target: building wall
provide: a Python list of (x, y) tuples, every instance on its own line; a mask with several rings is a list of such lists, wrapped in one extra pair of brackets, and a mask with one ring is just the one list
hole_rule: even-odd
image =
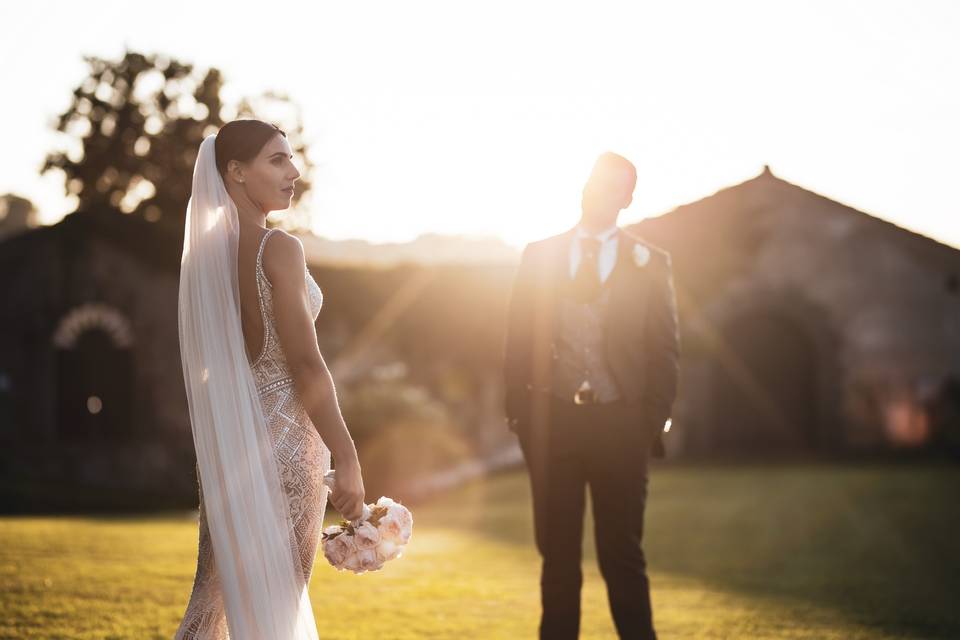
[[(3, 417), (0, 434), (3, 441), (4, 497), (13, 503), (29, 497), (17, 493), (24, 482), (41, 486), (85, 486), (95, 504), (97, 491), (116, 489), (143, 494), (194, 493), (194, 479), (182, 470), (191, 468), (192, 445), (180, 367), (176, 314), (178, 285), (175, 275), (138, 260), (136, 252), (124, 249), (75, 225), (66, 229), (55, 227), (38, 230), (3, 244), (0, 259), (4, 265), (0, 285), (9, 303), (1, 319), (4, 330), (0, 336), (0, 368), (9, 384), (10, 409)], [(82, 350), (82, 371), (96, 371), (111, 386), (118, 385), (128, 397), (117, 398), (117, 389), (104, 389), (103, 403), (119, 401), (130, 408), (125, 423), (97, 432), (108, 423), (96, 420), (111, 413), (94, 404), (88, 420), (64, 421), (63, 392), (70, 380), (63, 379), (64, 346), (77, 348), (96, 334), (103, 352)], [(106, 371), (114, 347), (130, 359), (130, 370)], [(70, 407), (66, 414), (84, 418), (82, 408)], [(56, 496), (47, 496), (46, 505), (56, 504)], [(92, 390), (91, 400), (100, 400), (99, 390)], [(129, 380), (118, 379), (115, 374), (130, 376)], [(55, 344), (58, 334), (65, 344)]]
[[(674, 255), (675, 266), (688, 280), (677, 285), (688, 294), (684, 332), (692, 342), (706, 346), (684, 361), (676, 431), (670, 439), (675, 452), (707, 453), (721, 446), (728, 434), (744, 427), (727, 421), (717, 397), (724, 377), (745, 378), (744, 386), (750, 387), (750, 376), (736, 373), (749, 358), (751, 322), (756, 343), (766, 340), (766, 349), (781, 349), (787, 354), (791, 340), (800, 340), (809, 347), (816, 370), (810, 382), (815, 390), (815, 449), (826, 450), (916, 445), (930, 436), (923, 402), (949, 372), (960, 373), (960, 296), (947, 285), (960, 271), (960, 252), (770, 176), (766, 175), (668, 215), (639, 233), (657, 237)], [(701, 274), (730, 261), (722, 255), (684, 250), (685, 231), (695, 226), (709, 228), (726, 237), (732, 251), (741, 251), (744, 237), (754, 244), (747, 259), (707, 292), (695, 285)], [(761, 395), (778, 396), (761, 372), (753, 372)], [(802, 368), (804, 357), (795, 355), (780, 363), (783, 369)], [(772, 332), (761, 325), (780, 322), (780, 343), (763, 335)], [(798, 448), (789, 437), (780, 438), (781, 448)], [(743, 439), (740, 445), (750, 449), (751, 439)], [(777, 431), (776, 419), (764, 426)]]

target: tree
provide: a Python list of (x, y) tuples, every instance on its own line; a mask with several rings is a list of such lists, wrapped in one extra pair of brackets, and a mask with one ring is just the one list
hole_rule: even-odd
[[(173, 234), (182, 234), (185, 210), (190, 194), (193, 167), (200, 142), (229, 120), (242, 117), (256, 117), (273, 122), (285, 130), (304, 177), (298, 182), (294, 200), (295, 204), (309, 188), (310, 162), (306, 155), (300, 112), (283, 94), (271, 93), (239, 100), (235, 105), (224, 104), (220, 97), (224, 79), (216, 67), (201, 72), (191, 64), (160, 55), (147, 55), (127, 50), (119, 61), (85, 56), (91, 74), (74, 90), (72, 104), (56, 121), (55, 128), (67, 137), (68, 148), (49, 153), (41, 171), (63, 170), (67, 194), (77, 197), (77, 211), (112, 210), (153, 221)], [(305, 227), (308, 222), (287, 220), (284, 226)]]

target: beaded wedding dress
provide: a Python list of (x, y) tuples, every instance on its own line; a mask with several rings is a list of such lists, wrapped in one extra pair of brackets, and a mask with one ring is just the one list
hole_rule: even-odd
[[(250, 363), (281, 477), (281, 482), (289, 503), (289, 511), (303, 575), (308, 584), (318, 546), (327, 499), (327, 490), (323, 483), (323, 476), (330, 468), (331, 456), (304, 408), (291, 376), (276, 331), (273, 310), (271, 285), (262, 267), (262, 254), (268, 238), (275, 230), (270, 228), (262, 239), (256, 256), (256, 274), (258, 299), (264, 330), (264, 337), (260, 354)], [(229, 640), (223, 598), (206, 517), (201, 488), (200, 501), (198, 559), (194, 584), (187, 609), (174, 640)], [(317, 319), (323, 300), (321, 288), (307, 271), (306, 281), (313, 319)]]

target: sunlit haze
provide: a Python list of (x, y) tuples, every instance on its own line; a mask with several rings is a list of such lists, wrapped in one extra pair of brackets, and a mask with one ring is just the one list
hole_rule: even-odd
[(633, 160), (640, 176), (633, 204), (620, 217), (622, 225), (660, 213), (756, 175), (768, 163), (777, 176), (960, 248), (960, 121), (960, 4), (927, 2), (804, 2), (538, 3), (522, 2), (206, 3), (173, 1), (161, 3), (6, 3), (0, 10), (5, 36), (0, 45), (5, 114), (0, 152), (0, 193), (15, 192), (36, 202), (44, 222), (53, 222), (72, 209), (59, 175), (37, 176), (45, 153), (61, 144), (49, 122), (69, 105), (72, 90), (87, 73), (82, 54), (119, 58), (125, 46), (146, 53), (161, 53), (225, 72), (227, 98), (277, 89), (302, 107), (305, 132), (316, 167), (313, 192), (300, 204), (311, 212), (315, 233), (330, 237), (404, 242), (426, 232), (498, 236), (515, 246), (569, 227), (578, 219), (580, 190), (596, 155), (609, 148)]

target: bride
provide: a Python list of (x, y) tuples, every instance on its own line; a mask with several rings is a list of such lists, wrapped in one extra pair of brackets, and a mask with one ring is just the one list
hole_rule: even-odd
[(341, 415), (332, 378), (319, 351), (314, 324), (322, 303), (322, 292), (305, 267), (304, 248), (297, 237), (265, 226), (268, 212), (289, 208), (295, 182), (299, 177), (285, 132), (258, 119), (234, 120), (203, 140), (196, 161), (185, 225), (178, 307), (180, 348), (200, 484), (199, 551), (193, 591), (175, 639), (294, 640), (318, 638), (307, 588), (319, 540), (328, 493), (322, 481), (332, 456), (338, 464), (331, 502), (346, 519), (361, 517), (365, 492), (355, 446)]

